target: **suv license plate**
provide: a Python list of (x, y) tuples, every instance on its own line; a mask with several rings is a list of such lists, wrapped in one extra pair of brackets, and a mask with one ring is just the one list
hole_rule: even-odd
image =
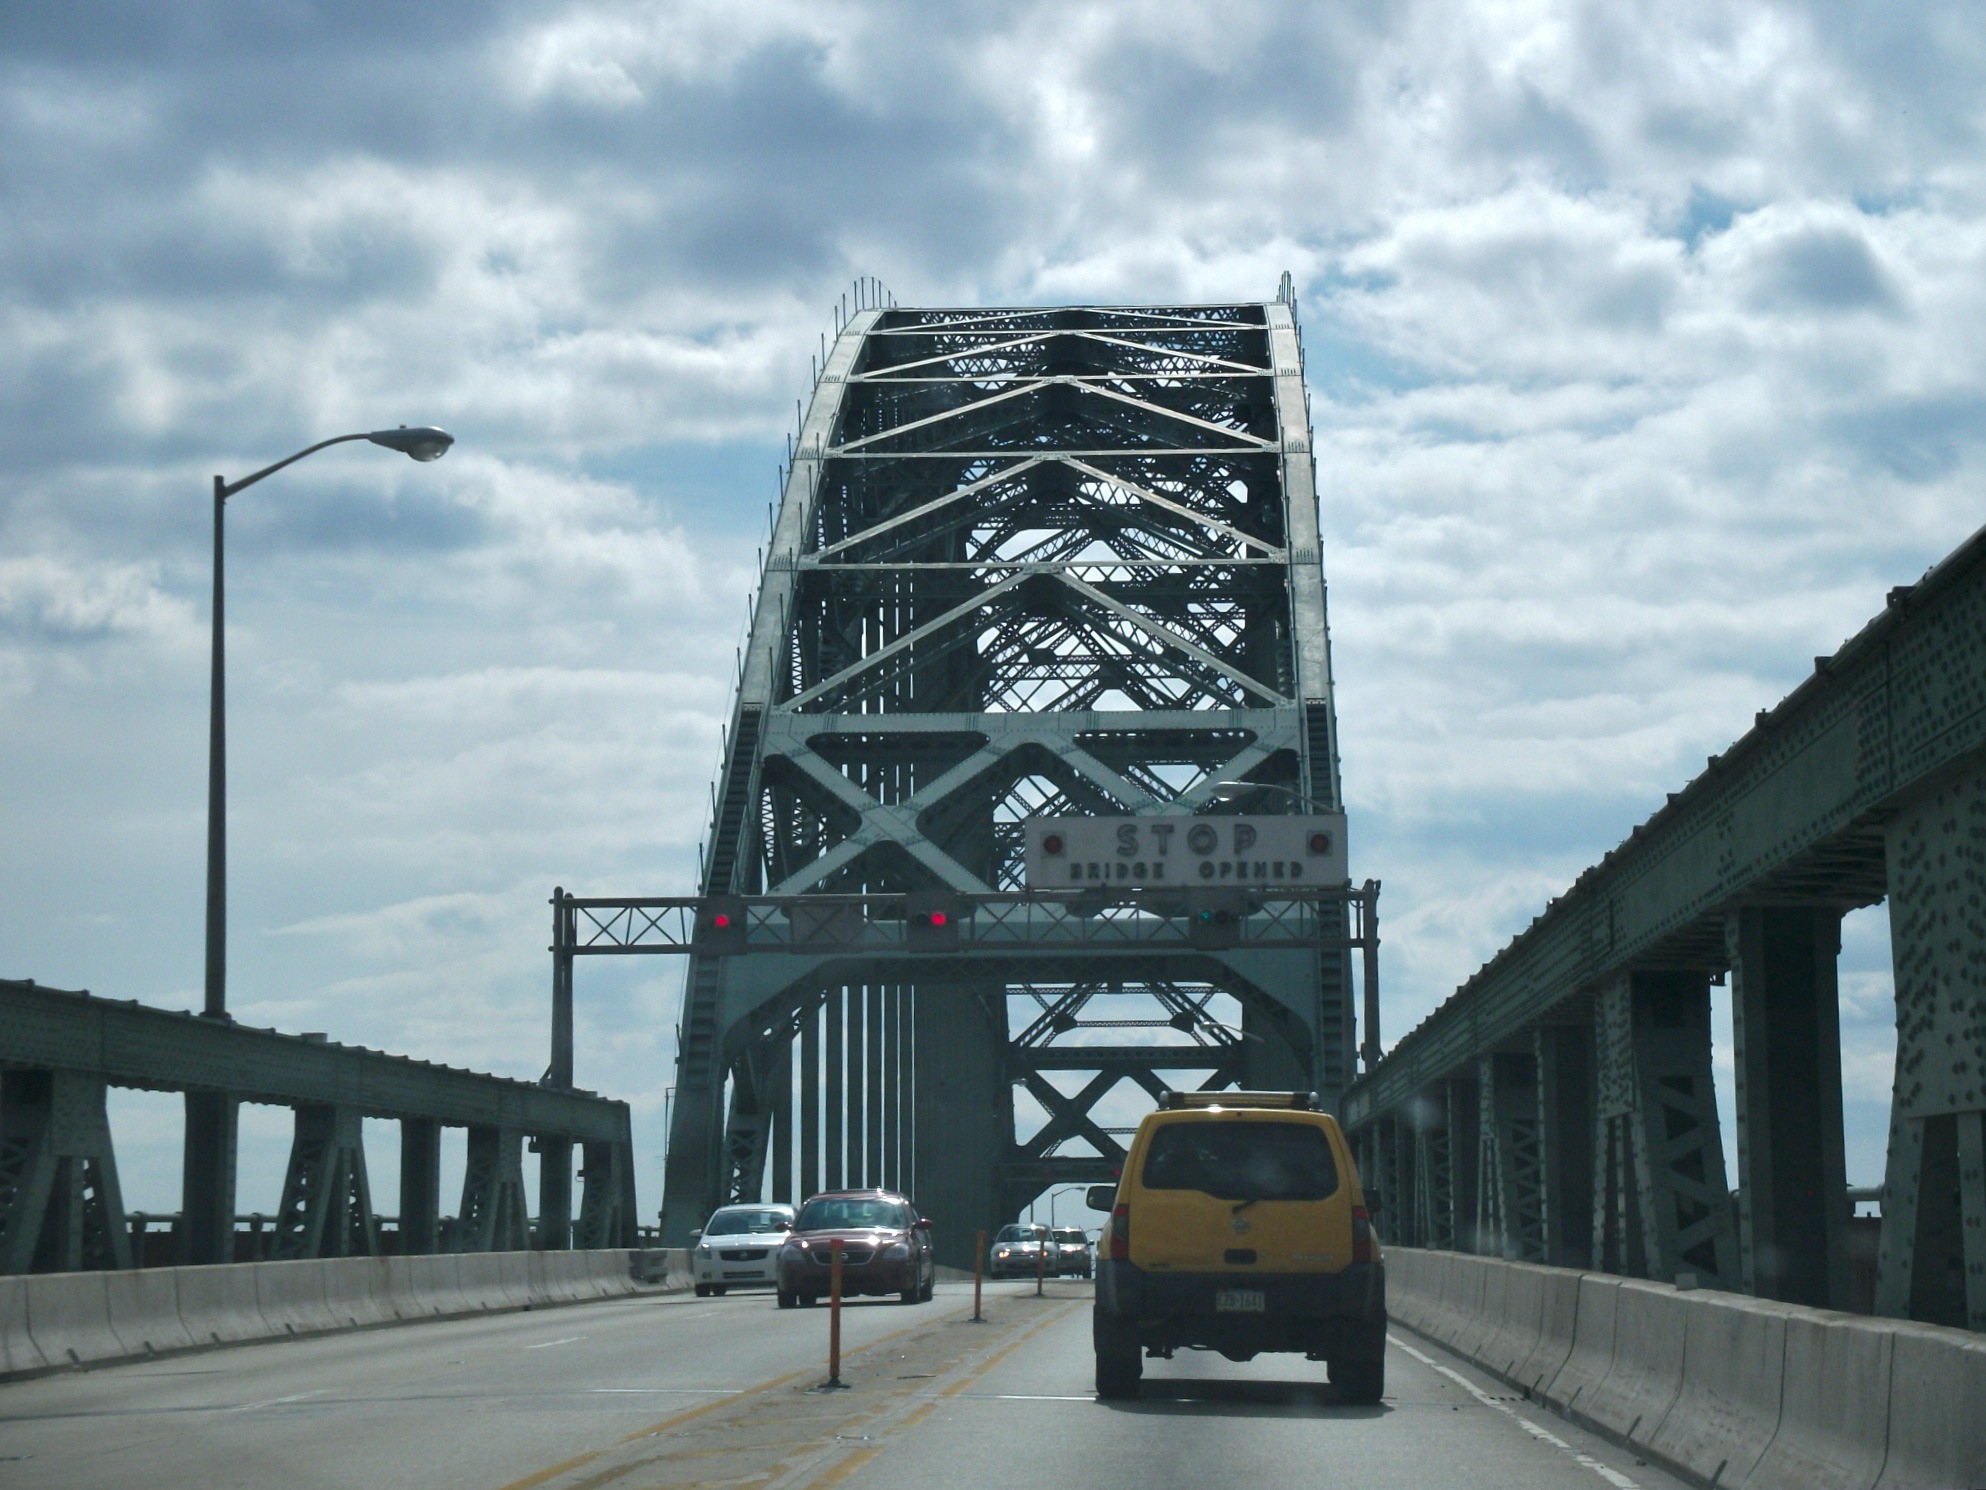
[(1265, 1313), (1265, 1291), (1246, 1289), (1219, 1289), (1215, 1296), (1215, 1308), (1217, 1312)]

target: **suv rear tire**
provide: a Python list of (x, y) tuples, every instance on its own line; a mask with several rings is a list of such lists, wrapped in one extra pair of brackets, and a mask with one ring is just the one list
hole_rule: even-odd
[(1129, 1331), (1098, 1316), (1093, 1323), (1096, 1394), (1102, 1400), (1124, 1400), (1137, 1397), (1142, 1374), (1143, 1354), (1139, 1342)]
[(1375, 1360), (1334, 1360), (1329, 1363), (1330, 1381), (1338, 1388), (1341, 1398), (1346, 1404), (1366, 1406), (1379, 1404), (1384, 1392), (1385, 1362), (1382, 1358)]
[(792, 1309), (798, 1307), (799, 1299), (797, 1293), (781, 1290), (777, 1293), (777, 1304), (780, 1309)]

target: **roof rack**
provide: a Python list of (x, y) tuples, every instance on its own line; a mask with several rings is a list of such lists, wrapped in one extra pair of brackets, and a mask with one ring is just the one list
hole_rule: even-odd
[(1314, 1110), (1314, 1093), (1307, 1091), (1291, 1092), (1241, 1091), (1171, 1091), (1166, 1094), (1163, 1110), (1176, 1110), (1222, 1108), (1261, 1108), (1295, 1110)]

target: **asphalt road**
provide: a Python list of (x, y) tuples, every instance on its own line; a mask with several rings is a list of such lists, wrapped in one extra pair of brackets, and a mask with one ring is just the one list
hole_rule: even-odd
[(1140, 1401), (1101, 1405), (1092, 1396), (1086, 1283), (989, 1286), (986, 1324), (970, 1323), (970, 1285), (943, 1285), (930, 1306), (863, 1302), (844, 1311), (844, 1392), (824, 1392), (827, 1310), (777, 1311), (768, 1295), (653, 1297), (226, 1349), (0, 1386), (0, 1486), (8, 1490), (206, 1490), (359, 1487), (374, 1490), (634, 1490), (726, 1484), (894, 1490), (1094, 1483), (1097, 1476), (1140, 1487), (1347, 1483), (1373, 1490), (1407, 1486), (1678, 1490), (1680, 1482), (1529, 1404), (1430, 1344), (1396, 1329), (1384, 1403), (1371, 1409), (1340, 1406), (1321, 1366), (1283, 1355), (1238, 1365), (1200, 1352), (1149, 1363)]

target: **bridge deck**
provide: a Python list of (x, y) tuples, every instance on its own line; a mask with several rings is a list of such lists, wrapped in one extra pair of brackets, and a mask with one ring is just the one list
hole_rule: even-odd
[(0, 1389), (6, 1484), (28, 1490), (152, 1490), (152, 1486), (242, 1483), (498, 1490), (586, 1485), (602, 1490), (744, 1478), (788, 1487), (1015, 1486), (1111, 1481), (1160, 1487), (1248, 1482), (1393, 1486), (1675, 1487), (1680, 1483), (1526, 1404), (1437, 1348), (1404, 1334), (1389, 1357), (1389, 1398), (1376, 1410), (1340, 1407), (1320, 1365), (1278, 1355), (1240, 1366), (1201, 1353), (1150, 1364), (1142, 1401), (1106, 1407), (1091, 1396), (1087, 1284), (1054, 1282), (1039, 1302), (1025, 1284), (990, 1290), (987, 1328), (969, 1328), (970, 1285), (942, 1285), (934, 1307), (862, 1303), (844, 1316), (847, 1393), (808, 1393), (823, 1373), (825, 1311), (779, 1312), (765, 1295), (651, 1298), (252, 1347), (20, 1383)]

